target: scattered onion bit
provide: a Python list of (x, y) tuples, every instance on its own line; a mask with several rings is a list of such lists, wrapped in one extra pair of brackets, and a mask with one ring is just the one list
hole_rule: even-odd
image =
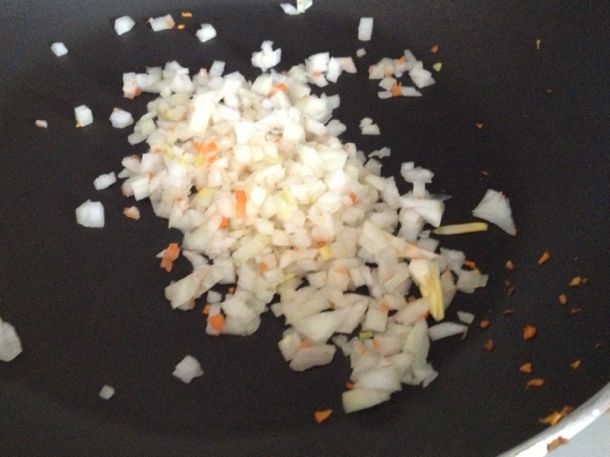
[(580, 367), (582, 363), (580, 359), (577, 359), (570, 363), (570, 367), (575, 370), (579, 368), (581, 368)]
[(475, 127), (479, 129), (482, 129), (484, 127), (484, 123), (478, 122), (479, 123), (475, 123)]
[(210, 304), (206, 304), (203, 309), (202, 312), (203, 314), (208, 315), (209, 315), (211, 309), (211, 305)]
[(215, 330), (221, 333), (224, 328), (224, 316), (220, 313), (219, 313), (212, 316), (208, 317), (208, 321), (211, 327)]
[(505, 269), (509, 271), (513, 271), (515, 267), (514, 263), (510, 260), (510, 259), (506, 261), (505, 265)]
[(317, 425), (327, 420), (331, 415), (333, 411), (332, 409), (327, 409), (325, 410), (319, 410), (314, 412), (314, 419)]
[(193, 16), (192, 12), (184, 11), (182, 12), (181, 13), (181, 17), (186, 18), (192, 18)]
[(512, 308), (508, 308), (502, 311), (503, 316), (504, 315), (510, 315), (514, 313), (515, 311), (516, 310)]
[(484, 319), (479, 322), (479, 324), (480, 328), (485, 329), (489, 327), (490, 323), (489, 319)]
[(536, 40), (536, 49), (539, 50), (541, 46), (541, 40), (542, 39), (538, 38)]
[(431, 47), (430, 51), (432, 54), (436, 54), (439, 50), (439, 46), (440, 45), (436, 44)]
[(563, 294), (559, 295), (558, 299), (561, 305), (565, 305), (568, 301), (567, 295), (566, 294)]
[(492, 339), (488, 339), (484, 344), (483, 346), (483, 350), (489, 352), (493, 350), (495, 346), (494, 340)]
[(441, 235), (453, 235), (471, 233), (487, 231), (488, 227), (488, 224), (483, 222), (475, 222), (473, 223), (468, 223), (447, 225), (439, 227), (433, 230), (432, 234)]
[(138, 208), (134, 206), (130, 206), (132, 207), (128, 207), (124, 208), (123, 213), (126, 217), (131, 219), (138, 220), (139, 220), (141, 216)]
[(573, 308), (570, 310), (570, 314), (573, 315), (579, 314), (582, 310), (582, 308)]
[(545, 382), (543, 378), (534, 378), (526, 382), (526, 388), (534, 387), (538, 388), (543, 386)]
[(569, 440), (561, 436), (559, 436), (547, 444), (547, 451), (550, 452), (556, 449), (560, 446), (568, 443), (570, 441)]
[(528, 341), (535, 337), (537, 330), (535, 326), (528, 324), (524, 327), (523, 332), (523, 339), (524, 341)]
[(178, 24), (177, 27), (178, 30), (182, 30), (185, 29), (185, 25), (183, 24)]
[(586, 284), (586, 278), (582, 278), (581, 276), (574, 276), (570, 281), (568, 285), (572, 287), (577, 287), (581, 285)]
[(75, 128), (82, 128), (82, 125), (78, 122), (75, 123)]
[(480, 170), (480, 172), (482, 175), (487, 177), (491, 175), (490, 174), (489, 171), (485, 170)]
[(166, 269), (164, 270), (170, 273), (173, 267), (173, 263), (178, 257), (180, 253), (180, 246), (176, 243), (170, 243), (165, 250), (163, 257), (160, 264), (161, 268)]
[(437, 72), (440, 72), (442, 68), (442, 62), (437, 62), (432, 65), (433, 69)]
[(551, 257), (549, 252), (545, 250), (538, 260), (537, 261), (538, 265), (542, 265), (546, 263), (550, 258)]
[(562, 408), (562, 411), (555, 411), (549, 415), (544, 418), (538, 420), (543, 424), (549, 425), (554, 426), (563, 418), (571, 412), (573, 408), (567, 405)]
[(531, 374), (533, 370), (532, 363), (530, 362), (529, 362), (522, 364), (519, 368), (519, 372), (525, 374)]

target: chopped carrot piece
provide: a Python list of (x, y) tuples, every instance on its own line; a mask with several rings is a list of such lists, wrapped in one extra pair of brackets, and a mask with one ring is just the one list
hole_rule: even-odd
[(288, 87), (283, 83), (278, 83), (273, 86), (270, 92), (270, 95), (272, 95), (279, 91), (286, 93), (288, 92)]
[(355, 388), (355, 384), (351, 382), (347, 381), (349, 382), (346, 382), (345, 386), (347, 390), (353, 390)]
[(484, 343), (483, 348), (483, 350), (489, 352), (493, 350), (495, 346), (493, 339), (489, 339)]
[(489, 327), (490, 323), (489, 319), (484, 319), (479, 322), (479, 324), (480, 328), (485, 329)]
[(317, 424), (319, 424), (327, 420), (331, 415), (333, 411), (332, 409), (328, 409), (324, 410), (319, 410), (314, 412), (314, 419)]
[(476, 270), (476, 263), (473, 261), (467, 259), (465, 260), (464, 261), (464, 266), (466, 266), (466, 267), (474, 270), (475, 268)]
[(526, 341), (531, 340), (536, 335), (537, 331), (536, 327), (532, 325), (528, 324), (524, 327), (523, 332), (523, 340)]
[(580, 359), (576, 359), (578, 360), (574, 360), (570, 365), (571, 368), (576, 370), (576, 369), (580, 368), (580, 367), (582, 363)]
[(558, 299), (561, 305), (565, 305), (568, 301), (566, 294), (562, 294), (560, 295), (559, 295)]
[(430, 51), (432, 54), (436, 54), (439, 50), (439, 46), (440, 45), (436, 44), (431, 47)]
[(526, 383), (526, 388), (534, 387), (538, 388), (543, 386), (545, 382), (543, 378), (533, 378)]
[(478, 122), (479, 123), (475, 123), (476, 128), (481, 129), (484, 127), (484, 123)]
[(313, 71), (315, 72), (311, 72), (312, 76), (317, 77), (321, 76), (321, 72), (319, 71)]
[(185, 29), (185, 25), (183, 24), (178, 24), (177, 27), (178, 30), (182, 30)]
[(513, 271), (515, 267), (514, 263), (510, 260), (507, 260), (505, 264), (505, 266), (506, 270), (511, 271)]
[(170, 243), (166, 249), (162, 258), (160, 266), (168, 272), (172, 272), (171, 271), (173, 267), (173, 263), (178, 257), (180, 253), (180, 246), (176, 243)]
[(530, 362), (529, 362), (522, 364), (519, 368), (519, 372), (523, 373), (524, 374), (531, 374), (533, 370), (532, 363)]
[(265, 271), (269, 270), (269, 265), (265, 262), (264, 261), (258, 264), (258, 268), (261, 272), (265, 272)]
[(570, 314), (573, 315), (580, 314), (578, 313), (582, 312), (582, 310), (581, 308), (573, 308), (570, 310)]
[(194, 145), (196, 152), (202, 154), (207, 154), (218, 151), (217, 150), (217, 146), (215, 142), (202, 143), (200, 142), (195, 142)]
[(227, 228), (229, 225), (229, 220), (227, 217), (223, 216), (222, 217), (219, 227), (222, 228)]
[(549, 452), (553, 451), (559, 447), (560, 446), (568, 443), (570, 441), (562, 436), (558, 436), (558, 437), (551, 441), (547, 444), (547, 451)]
[(306, 349), (310, 347), (311, 347), (311, 342), (305, 339), (303, 340), (302, 340), (299, 346), (299, 349)]
[(386, 303), (381, 303), (379, 307), (381, 310), (386, 311), (390, 311), (391, 309), (391, 307)]
[(192, 18), (193, 16), (192, 12), (184, 11), (182, 12), (181, 13), (181, 17), (186, 18)]
[(402, 84), (398, 84), (394, 83), (391, 87), (390, 90), (392, 97), (398, 97), (402, 96), (401, 85)]
[(401, 56), (397, 59), (399, 63), (405, 63), (407, 60), (405, 56), (403, 55)]
[(583, 285), (583, 278), (580, 276), (574, 276), (570, 281), (568, 285), (572, 287), (576, 287), (581, 285), (582, 283)]
[(537, 261), (538, 265), (542, 265), (546, 263), (550, 258), (551, 257), (549, 252), (545, 250), (538, 260)]
[(211, 305), (210, 304), (206, 304), (203, 309), (202, 312), (203, 314), (208, 315), (209, 315), (211, 309)]
[(356, 194), (354, 192), (350, 192), (349, 194), (350, 200), (351, 198), (352, 203), (355, 203), (356, 202), (358, 198)]
[(214, 315), (209, 317), (208, 320), (209, 323), (212, 328), (217, 331), (221, 333), (224, 328), (224, 316), (220, 313)]
[(542, 423), (551, 426), (555, 426), (560, 420), (571, 412), (573, 408), (567, 405), (562, 408), (562, 411), (555, 411), (549, 415), (544, 418), (538, 420)]
[(234, 191), (236, 200), (236, 216), (239, 218), (245, 218), (246, 214), (246, 207), (247, 197), (245, 191), (240, 189), (237, 189)]

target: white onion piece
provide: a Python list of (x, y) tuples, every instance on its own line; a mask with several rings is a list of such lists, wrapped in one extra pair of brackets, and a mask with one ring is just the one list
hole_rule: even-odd
[(277, 49), (273, 50), (273, 41), (264, 41), (261, 45), (261, 51), (256, 52), (252, 53), (251, 62), (254, 67), (258, 67), (264, 72), (273, 67), (279, 64), (281, 60), (281, 49)]
[(217, 32), (212, 25), (208, 23), (204, 23), (196, 33), (197, 38), (203, 43), (209, 41), (217, 36)]
[(361, 41), (370, 41), (372, 37), (374, 21), (372, 17), (362, 17), (359, 22), (358, 31), (358, 39)]
[(468, 325), (472, 324), (475, 318), (475, 316), (473, 313), (461, 311), (457, 311), (457, 316), (460, 321)]
[(179, 379), (184, 383), (189, 384), (194, 378), (202, 376), (204, 373), (198, 360), (190, 355), (186, 355), (176, 366), (172, 374), (174, 376)]
[(346, 413), (350, 413), (369, 408), (389, 400), (390, 398), (390, 392), (379, 390), (362, 389), (356, 388), (355, 389), (347, 391), (342, 394), (342, 400), (343, 408)]
[(117, 35), (122, 35), (132, 30), (135, 25), (135, 21), (129, 16), (121, 16), (115, 20), (114, 25), (114, 29)]
[(122, 129), (134, 123), (134, 120), (130, 112), (117, 108), (114, 108), (112, 113), (109, 118), (110, 122), (114, 128)]
[(85, 105), (80, 105), (74, 108), (75, 119), (79, 127), (84, 127), (93, 123), (93, 115), (91, 110)]
[(431, 340), (434, 341), (456, 335), (464, 333), (469, 328), (465, 325), (452, 322), (442, 322), (432, 326), (428, 328), (428, 333)]
[(356, 56), (360, 58), (366, 55), (366, 50), (363, 48), (359, 48), (356, 52)]
[(101, 398), (105, 400), (109, 400), (115, 394), (115, 390), (112, 386), (108, 385), (104, 385), (101, 389), (98, 395)]
[(39, 128), (48, 128), (48, 122), (45, 120), (36, 120), (35, 122), (35, 126)]
[(114, 172), (109, 173), (100, 175), (95, 179), (93, 183), (96, 190), (102, 190), (107, 188), (113, 184), (117, 181), (116, 176)]
[(105, 226), (104, 208), (101, 202), (96, 202), (88, 200), (75, 209), (77, 223), (85, 227), (92, 228), (101, 228)]
[(9, 362), (16, 358), (22, 351), (22, 346), (21, 341), (16, 332), (15, 327), (0, 318), (0, 361)]
[(299, 349), (295, 354), (289, 365), (292, 370), (297, 371), (304, 371), (312, 367), (325, 365), (331, 362), (336, 351), (335, 346), (329, 345), (323, 345), (319, 346), (313, 346)]
[(175, 22), (173, 18), (169, 13), (167, 15), (154, 18), (149, 18), (148, 23), (150, 24), (151, 28), (154, 32), (157, 32), (174, 28)]
[(313, 0), (296, 0), (296, 7), (288, 3), (284, 3), (280, 4), (280, 6), (286, 15), (297, 15), (305, 13), (307, 9), (309, 9), (313, 5)]
[(68, 54), (68, 49), (63, 42), (56, 42), (51, 45), (51, 49), (54, 54), (58, 57), (64, 56), (64, 55)]
[(517, 232), (512, 216), (512, 212), (509, 201), (503, 193), (490, 189), (488, 189), (482, 200), (472, 212), (473, 216), (483, 219), (496, 225), (509, 234), (515, 236)]

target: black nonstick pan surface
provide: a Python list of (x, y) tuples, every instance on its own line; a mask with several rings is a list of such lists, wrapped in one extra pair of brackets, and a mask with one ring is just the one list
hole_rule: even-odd
[[(17, 327), (25, 352), (12, 362), (0, 364), (0, 455), (38, 455), (469, 456), (492, 456), (507, 450), (545, 429), (538, 419), (566, 405), (577, 407), (604, 386), (610, 378), (610, 329), (608, 240), (610, 109), (608, 78), (610, 38), (607, 2), (461, 1), (317, 1), (304, 16), (286, 17), (276, 1), (18, 1), (4, 1), (0, 8), (0, 238), (0, 316)], [(120, 212), (127, 202), (116, 186), (96, 193), (91, 181), (101, 173), (120, 170), (121, 157), (146, 150), (126, 143), (126, 132), (114, 129), (106, 119), (115, 105), (141, 116), (151, 96), (132, 101), (122, 98), (121, 73), (176, 60), (194, 72), (218, 59), (252, 79), (257, 73), (248, 60), (263, 40), (271, 39), (284, 50), (280, 68), (288, 68), (315, 52), (330, 51), (332, 55), (353, 55), (361, 46), (356, 31), (360, 16), (374, 16), (375, 31), (364, 58), (357, 59), (358, 75), (345, 75), (326, 92), (341, 94), (342, 104), (335, 116), (351, 127), (342, 137), (368, 152), (383, 146), (392, 147), (392, 157), (384, 159), (383, 174), (398, 174), (400, 163), (409, 159), (436, 172), (432, 192), (451, 194), (443, 222), (463, 223), (488, 188), (504, 191), (510, 198), (519, 232), (515, 239), (494, 228), (487, 233), (442, 239), (444, 246), (463, 250), (491, 277), (488, 287), (471, 296), (457, 295), (448, 316), (461, 309), (492, 321), (486, 330), (474, 323), (465, 339), (453, 338), (434, 343), (430, 359), (441, 376), (427, 388), (406, 388), (380, 407), (350, 415), (342, 414), (340, 400), (349, 372), (348, 361), (338, 354), (332, 364), (300, 374), (289, 371), (276, 347), (284, 325), (268, 313), (254, 337), (208, 337), (200, 314), (172, 311), (163, 297), (163, 288), (189, 271), (185, 261), (168, 277), (153, 256), (178, 236), (144, 204), (139, 224), (125, 219)], [(420, 99), (378, 100), (376, 82), (367, 81), (367, 66), (386, 56), (399, 56), (408, 47), (428, 66), (443, 62), (437, 81)], [(106, 227), (102, 230), (85, 229), (75, 223), (74, 209), (90, 197), (106, 205)], [(205, 375), (186, 386), (170, 375), (175, 365), (187, 353), (201, 360)], [(144, 20), (169, 12), (187, 28), (153, 33)], [(93, 109), (95, 124), (83, 129), (74, 129), (73, 107), (84, 103)], [(529, 360), (546, 383), (541, 389), (525, 389), (526, 378), (517, 368)], [(360, 137), (357, 124), (364, 116), (372, 116), (382, 129), (382, 137)], [(138, 21), (133, 31), (119, 38), (113, 31), (113, 19), (126, 14)], [(218, 38), (203, 45), (193, 35), (203, 21), (214, 24)], [(48, 48), (53, 41), (63, 41), (71, 52), (58, 60)], [(333, 408), (330, 420), (318, 426), (312, 420), (313, 410)], [(117, 394), (107, 403), (96, 396), (103, 383), (115, 386)], [(527, 323), (538, 327), (535, 340), (524, 343), (520, 334)], [(576, 274), (589, 278), (587, 286), (570, 289), (566, 283)], [(542, 267), (535, 262), (545, 249), (552, 255)], [(49, 129), (35, 129), (34, 119), (47, 119)], [(496, 344), (492, 353), (481, 349), (490, 337)], [(517, 289), (509, 296), (503, 283), (508, 278)], [(503, 268), (509, 258), (517, 267), (511, 274)], [(562, 292), (570, 298), (565, 306), (557, 302)], [(179, 18), (184, 10), (193, 12), (193, 19)], [(576, 358), (583, 362), (578, 370), (569, 367)]]

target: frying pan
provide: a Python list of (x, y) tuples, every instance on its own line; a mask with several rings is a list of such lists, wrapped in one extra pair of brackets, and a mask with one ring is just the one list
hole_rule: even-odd
[[(603, 2), (379, 1), (347, 0), (317, 1), (304, 16), (286, 17), (275, 1), (207, 1), (187, 3), (171, 0), (100, 1), (96, 2), (5, 0), (1, 9), (0, 168), (1, 203), (0, 316), (17, 327), (25, 350), (13, 363), (0, 365), (0, 455), (255, 455), (259, 456), (350, 455), (484, 456), (502, 453), (545, 429), (538, 419), (566, 405), (577, 407), (601, 389), (609, 380), (608, 159), (610, 98), (607, 75), (610, 38), (608, 4)], [(332, 364), (300, 374), (289, 371), (276, 348), (283, 323), (266, 314), (258, 333), (248, 338), (205, 336), (199, 315), (171, 311), (163, 297), (164, 285), (189, 271), (181, 262), (170, 277), (159, 269), (153, 255), (178, 236), (144, 204), (140, 223), (132, 223), (120, 214), (126, 202), (115, 187), (95, 193), (92, 178), (119, 167), (121, 157), (146, 150), (126, 144), (124, 131), (112, 129), (106, 119), (115, 105), (141, 115), (149, 98), (122, 99), (121, 73), (176, 60), (195, 71), (216, 59), (227, 60), (227, 70), (255, 76), (248, 57), (267, 38), (283, 48), (283, 69), (315, 52), (330, 51), (332, 55), (353, 55), (357, 48), (356, 29), (360, 16), (374, 16), (376, 30), (356, 75), (345, 75), (328, 93), (341, 93), (342, 105), (335, 116), (351, 127), (343, 137), (368, 152), (383, 146), (392, 147), (392, 157), (384, 159), (383, 174), (395, 174), (401, 161), (411, 160), (436, 172), (432, 192), (451, 194), (443, 222), (464, 222), (487, 188), (502, 190), (510, 197), (520, 234), (513, 239), (498, 230), (443, 239), (444, 246), (465, 250), (491, 278), (488, 287), (471, 296), (459, 295), (448, 311), (467, 310), (490, 318), (491, 326), (484, 330), (473, 324), (465, 340), (449, 339), (434, 343), (430, 359), (441, 376), (427, 388), (406, 388), (380, 407), (350, 415), (341, 413), (340, 396), (350, 372), (346, 360), (338, 354)], [(382, 57), (399, 55), (407, 47), (430, 66), (439, 60), (444, 66), (421, 99), (377, 100), (375, 83), (366, 80), (366, 67)], [(85, 229), (74, 222), (74, 208), (90, 197), (106, 205), (107, 221), (104, 230)], [(194, 14), (185, 29), (154, 33), (143, 23), (149, 17), (186, 10)], [(188, 352), (200, 360), (206, 374), (188, 386), (170, 376), (174, 365)], [(83, 102), (92, 108), (96, 121), (85, 129), (74, 129), (72, 109)], [(546, 383), (541, 389), (525, 389), (526, 378), (516, 368), (529, 360)], [(380, 138), (362, 138), (356, 130), (359, 118), (371, 115), (383, 130)], [(137, 19), (137, 28), (122, 37), (115, 36), (111, 21), (125, 13)], [(220, 35), (203, 46), (193, 35), (201, 22), (212, 22)], [(336, 411), (325, 424), (314, 425), (311, 412), (327, 407)], [(64, 41), (71, 52), (59, 60), (48, 49), (52, 41)], [(114, 385), (118, 393), (107, 403), (96, 397), (102, 384)], [(529, 323), (539, 328), (534, 342), (521, 341), (522, 327)], [(588, 277), (588, 286), (568, 290), (567, 281), (576, 274)], [(535, 261), (545, 249), (552, 253), (549, 263), (539, 267)], [(516, 286), (515, 294), (508, 296), (502, 282), (509, 278)], [(47, 119), (48, 130), (33, 128), (34, 119)], [(491, 337), (496, 350), (484, 353), (481, 347)], [(510, 274), (502, 267), (508, 258), (518, 267)], [(568, 305), (557, 304), (559, 293), (568, 293)], [(583, 361), (578, 371), (568, 367), (575, 358)], [(429, 50), (436, 43), (440, 49), (434, 56)]]

